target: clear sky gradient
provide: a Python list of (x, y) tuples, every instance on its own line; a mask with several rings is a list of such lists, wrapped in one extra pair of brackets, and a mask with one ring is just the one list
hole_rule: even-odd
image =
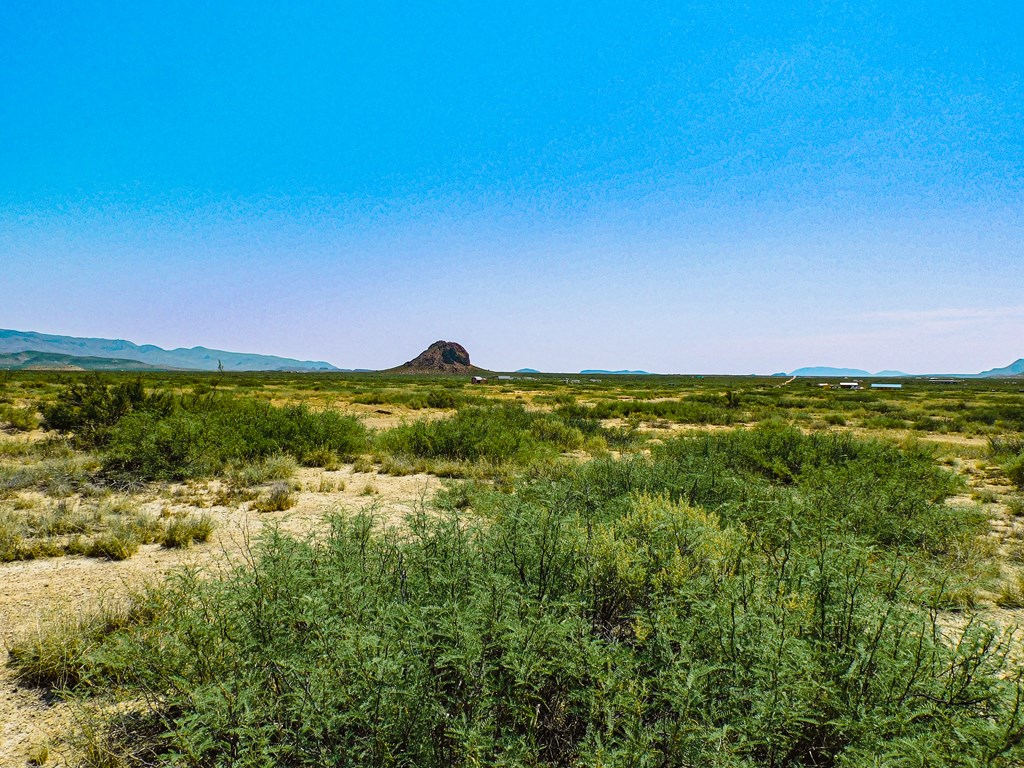
[(775, 3), (276, 3), (91, 3), (6, 0), (0, 12), (0, 327), (322, 359), (343, 367), (388, 367), (409, 359), (438, 338), (462, 342), (479, 365), (497, 369), (639, 368), (662, 372), (770, 373), (812, 364), (915, 371), (978, 371), (1024, 357), (1024, 3)]

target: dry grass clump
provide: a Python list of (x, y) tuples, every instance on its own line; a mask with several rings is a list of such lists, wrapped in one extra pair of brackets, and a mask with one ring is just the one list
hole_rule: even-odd
[(209, 541), (216, 526), (212, 516), (207, 514), (187, 515), (174, 517), (167, 523), (161, 544), (166, 548), (185, 548), (190, 546), (194, 543), (203, 543)]
[(287, 510), (296, 504), (296, 500), (289, 485), (283, 482), (279, 482), (272, 485), (265, 494), (255, 501), (252, 508), (260, 512), (274, 512)]
[(9, 662), (20, 684), (64, 690), (86, 683), (86, 668), (92, 661), (92, 654), (111, 633), (153, 618), (155, 605), (142, 595), (134, 595), (125, 600), (103, 604), (93, 612), (81, 614), (55, 614), (15, 639), (8, 647)]
[(64, 497), (76, 492), (91, 494), (100, 492), (94, 481), (100, 468), (100, 463), (95, 457), (87, 455), (77, 455), (69, 457), (61, 457), (46, 459), (35, 463), (12, 466), (0, 466), (0, 493), (33, 489), (54, 497)]
[(227, 478), (231, 485), (240, 488), (250, 487), (264, 484), (271, 481), (286, 480), (294, 476), (298, 466), (294, 458), (286, 454), (280, 453), (258, 460), (233, 465), (229, 467), (226, 473)]
[(213, 518), (207, 515), (179, 517), (166, 521), (141, 511), (127, 498), (111, 497), (96, 505), (85, 504), (78, 500), (62, 499), (55, 504), (46, 506), (24, 504), (22, 508), (0, 510), (0, 562), (78, 555), (114, 560), (123, 560), (135, 554), (141, 545), (161, 543), (169, 547), (178, 547), (208, 540), (214, 526)]

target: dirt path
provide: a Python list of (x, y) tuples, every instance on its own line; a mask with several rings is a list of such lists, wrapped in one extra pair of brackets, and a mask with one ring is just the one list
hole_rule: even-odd
[[(422, 474), (400, 477), (355, 472), (350, 466), (334, 471), (303, 469), (296, 476), (303, 489), (296, 492), (297, 503), (293, 508), (272, 514), (252, 511), (248, 502), (234, 507), (203, 507), (176, 503), (173, 509), (209, 512), (219, 524), (210, 543), (183, 550), (169, 550), (157, 545), (143, 546), (133, 558), (118, 563), (80, 556), (0, 564), (0, 768), (28, 765), (32, 752), (41, 745), (48, 745), (51, 765), (68, 765), (62, 741), (75, 724), (76, 712), (66, 702), (46, 700), (40, 691), (19, 686), (7, 664), (8, 648), (14, 640), (57, 616), (71, 616), (94, 609), (106, 600), (117, 600), (148, 582), (161, 580), (178, 567), (190, 566), (214, 570), (238, 559), (261, 529), (272, 523), (299, 535), (318, 529), (328, 515), (341, 511), (369, 510), (380, 516), (385, 524), (396, 523), (441, 487), (438, 478)], [(166, 500), (140, 500), (141, 507), (167, 505)], [(190, 500), (199, 502), (204, 491), (199, 488)]]

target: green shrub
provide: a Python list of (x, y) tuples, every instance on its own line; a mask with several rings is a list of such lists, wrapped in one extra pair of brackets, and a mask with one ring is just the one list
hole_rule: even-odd
[(95, 655), (102, 644), (111, 634), (137, 624), (153, 620), (160, 600), (139, 595), (123, 602), (104, 605), (99, 610), (83, 614), (54, 616), (28, 632), (15, 637), (9, 648), (9, 664), (13, 669), (17, 680), (23, 684), (61, 690), (87, 685), (86, 677), (89, 671), (99, 672), (105, 681), (110, 681), (107, 668), (102, 659)]
[(357, 419), (331, 411), (313, 412), (303, 407), (279, 408), (257, 400), (212, 400), (203, 411), (179, 410), (166, 416), (145, 412), (132, 413), (121, 419), (111, 432), (104, 460), (109, 469), (149, 479), (181, 479), (215, 474), (234, 463), (252, 463), (284, 452), (303, 462), (321, 463), (327, 453), (351, 459), (367, 447), (367, 430)]
[(241, 487), (260, 485), (273, 480), (285, 480), (293, 477), (297, 469), (297, 464), (294, 458), (286, 454), (276, 454), (244, 463), (229, 464), (224, 472), (232, 484)]
[(460, 404), (460, 398), (448, 391), (440, 390), (433, 390), (428, 393), (426, 399), (426, 404), (428, 408), (447, 409), (452, 409), (457, 408)]
[(44, 404), (42, 408), (44, 426), (48, 429), (73, 434), (77, 443), (86, 447), (97, 447), (105, 444), (112, 428), (129, 413), (142, 411), (162, 415), (169, 414), (173, 407), (173, 399), (169, 393), (147, 393), (140, 379), (107, 386), (98, 374), (82, 382), (73, 383), (61, 390), (53, 401)]
[(23, 537), (20, 525), (9, 516), (0, 514), (0, 563), (20, 559)]
[(294, 506), (296, 502), (295, 498), (288, 484), (284, 483), (275, 483), (266, 493), (254, 502), (253, 507), (257, 511), (266, 513), (286, 510)]
[(206, 513), (202, 515), (189, 515), (174, 517), (167, 525), (162, 537), (162, 545), (166, 548), (185, 548), (194, 543), (208, 542), (216, 526), (212, 517)]
[(556, 414), (529, 412), (520, 404), (506, 404), (495, 406), (466, 406), (449, 418), (408, 423), (384, 432), (378, 440), (378, 447), (385, 453), (395, 457), (414, 458), (472, 463), (524, 465), (552, 457), (560, 451), (579, 449), (585, 441), (580, 429), (567, 423)]
[(165, 609), (149, 624), (119, 634), (104, 645), (103, 671), (154, 703), (147, 719), (134, 712), (117, 725), (149, 763), (202, 766), (214, 763), (281, 766), (380, 765), (633, 766), (656, 757), (664, 765), (869, 765), (880, 756), (896, 766), (929, 754), (940, 764), (1019, 765), (1023, 724), (1008, 654), (1010, 638), (976, 621), (955, 632), (909, 599), (900, 564), (881, 562), (871, 550), (841, 539), (818, 541), (811, 547), (766, 548), (744, 527), (726, 524), (718, 515), (666, 496), (635, 496), (619, 507), (549, 508), (516, 496), (495, 494), (490, 521), (480, 524), (456, 514), (416, 516), (404, 536), (376, 532), (372, 519), (336, 520), (329, 538), (299, 542), (274, 532), (261, 543), (253, 568), (241, 567), (223, 581), (181, 578), (166, 589)]
[(0, 403), (0, 427), (5, 427), (13, 431), (30, 431), (36, 429), (40, 424), (35, 407), (16, 407), (8, 404)]
[(676, 399), (649, 401), (641, 400), (619, 401), (602, 401), (592, 408), (592, 416), (602, 419), (617, 417), (624, 418), (636, 416), (646, 419), (661, 419), (680, 423), (729, 425), (741, 420), (741, 412), (738, 408), (739, 402), (735, 401), (732, 405), (722, 397), (713, 394), (711, 402), (706, 402), (698, 396), (693, 396)]
[(1004, 463), (1003, 468), (1008, 478), (1020, 489), (1024, 489), (1024, 451), (1022, 453)]
[(89, 556), (117, 561), (128, 559), (136, 553), (140, 545), (140, 541), (136, 532), (130, 529), (118, 526), (115, 529), (97, 536), (89, 545), (87, 551)]

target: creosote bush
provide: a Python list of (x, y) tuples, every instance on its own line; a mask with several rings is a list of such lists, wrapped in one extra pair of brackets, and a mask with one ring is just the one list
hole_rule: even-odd
[(253, 397), (233, 397), (198, 387), (193, 395), (176, 398), (168, 391), (147, 392), (140, 379), (109, 385), (98, 377), (66, 386), (43, 410), (46, 428), (71, 434), (80, 446), (101, 449), (104, 468), (110, 475), (147, 480), (182, 479), (211, 475), (246, 464), (258, 466), (264, 460), (285, 454), (302, 463), (317, 466), (334, 466), (339, 459), (350, 459), (367, 449), (367, 431), (358, 419), (332, 411), (314, 412), (303, 406), (277, 407)]
[[(384, 458), (393, 462), (412, 459), (494, 466), (505, 464), (520, 465), (549, 461), (561, 452), (579, 449), (585, 444), (584, 420), (579, 418), (574, 421), (564, 413), (529, 412), (520, 404), (461, 407), (452, 417), (427, 421), (414, 421), (384, 432), (378, 438), (377, 445)], [(585, 423), (588, 432), (602, 431), (599, 423), (592, 420)]]

